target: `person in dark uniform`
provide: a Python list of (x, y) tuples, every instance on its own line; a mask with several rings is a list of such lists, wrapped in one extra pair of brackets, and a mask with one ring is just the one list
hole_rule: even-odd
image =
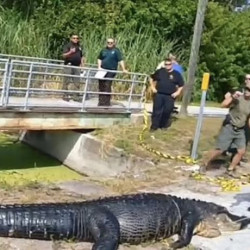
[[(117, 70), (118, 66), (119, 63), (121, 67), (123, 72), (128, 72), (125, 67), (121, 52), (116, 46), (115, 41), (113, 38), (109, 38), (108, 40), (107, 38), (107, 44), (106, 48), (102, 49), (99, 54), (98, 59), (98, 69), (111, 70)], [(112, 80), (108, 80), (102, 79), (104, 80), (99, 80), (99, 92), (107, 92), (111, 93), (111, 90)], [(98, 106), (110, 106), (111, 104), (110, 99), (111, 101), (111, 95), (109, 94), (99, 94), (99, 99)], [(114, 78), (116, 74), (115, 72), (107, 72), (104, 78)]]
[(183, 78), (181, 74), (173, 69), (172, 59), (168, 58), (164, 62), (165, 67), (157, 70), (151, 75), (150, 79), (150, 83), (153, 93), (155, 94), (153, 98), (153, 109), (152, 118), (151, 131), (167, 128), (170, 126), (170, 117), (174, 107), (174, 103), (176, 98), (181, 94), (184, 84)]
[[(65, 65), (70, 66), (74, 66), (72, 67), (65, 67), (64, 72), (64, 74), (76, 76), (80, 76), (81, 71), (80, 67), (84, 67), (85, 59), (84, 54), (79, 41), (79, 36), (74, 34), (72, 34), (70, 40), (70, 42), (65, 45), (63, 49), (64, 66)], [(68, 77), (68, 76), (64, 78), (63, 89), (64, 90), (68, 90), (70, 84), (73, 84), (73, 89), (75, 90), (79, 90), (80, 88), (80, 78), (76, 77)], [(71, 97), (65, 94), (63, 98), (64, 99), (68, 101)]]

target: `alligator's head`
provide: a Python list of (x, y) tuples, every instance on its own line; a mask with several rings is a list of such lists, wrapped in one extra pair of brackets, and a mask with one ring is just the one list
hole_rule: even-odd
[(247, 227), (250, 222), (250, 218), (243, 216), (239, 216), (232, 214), (227, 211), (226, 212), (215, 215), (215, 220), (217, 224), (221, 231), (234, 231), (243, 229)]
[(198, 235), (211, 238), (219, 236), (222, 232), (236, 231), (245, 228), (249, 223), (250, 225), (250, 218), (243, 216), (239, 216), (232, 214), (224, 207), (219, 206), (213, 203), (209, 203), (202, 213), (201, 215), (202, 217), (201, 221), (198, 226), (197, 226), (195, 231)]

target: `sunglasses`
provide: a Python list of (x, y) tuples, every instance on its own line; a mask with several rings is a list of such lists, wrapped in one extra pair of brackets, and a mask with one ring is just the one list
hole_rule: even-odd
[(244, 90), (250, 92), (250, 88), (246, 87), (245, 86)]

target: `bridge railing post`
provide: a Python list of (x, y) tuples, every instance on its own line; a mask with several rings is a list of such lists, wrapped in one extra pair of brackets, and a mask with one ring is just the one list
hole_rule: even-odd
[(85, 104), (86, 100), (87, 92), (89, 81), (90, 69), (88, 69), (87, 72), (86, 76), (86, 80), (84, 89), (82, 101), (82, 105), (81, 110), (82, 112), (85, 111)]
[(136, 79), (137, 79), (137, 75), (134, 74), (132, 80), (131, 89), (130, 90), (130, 94), (128, 98), (128, 102), (127, 111), (129, 112), (130, 111), (132, 98), (134, 88)]
[(4, 73), (2, 81), (2, 86), (1, 101), (1, 105), (3, 106), (5, 98), (6, 98), (6, 92), (7, 82), (8, 70), (9, 64), (9, 60), (7, 60), (6, 62), (5, 60)]
[[(43, 78), (43, 82), (42, 86), (45, 86), (46, 84), (47, 77), (48, 69), (48, 65), (46, 65), (45, 70), (45, 74)], [(49, 64), (49, 60), (47, 60), (46, 63)]]
[(5, 99), (3, 102), (3, 106), (7, 107), (9, 102), (9, 91), (11, 83), (12, 78), (13, 62), (11, 59), (8, 69), (6, 84), (6, 88)]
[(34, 66), (33, 61), (30, 65), (29, 74), (27, 82), (27, 87), (25, 95), (24, 110), (27, 110), (28, 104), (28, 100), (30, 92), (30, 89), (32, 78), (33, 64)]
[(139, 108), (142, 108), (143, 102), (145, 102), (145, 97), (146, 99), (145, 94), (147, 86), (148, 76), (145, 76), (143, 83), (143, 88), (142, 89), (141, 96), (139, 104)]

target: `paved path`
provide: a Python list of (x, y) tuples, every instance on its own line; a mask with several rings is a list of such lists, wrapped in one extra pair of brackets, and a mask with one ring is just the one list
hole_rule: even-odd
[[(209, 107), (205, 107), (204, 110), (204, 116), (215, 117), (223, 117), (228, 113), (228, 109), (227, 108)], [(198, 106), (189, 106), (188, 109), (188, 114), (191, 116), (196, 116), (198, 115), (200, 111), (200, 107)], [(152, 112), (152, 103), (147, 103), (146, 106), (146, 108), (148, 112)], [(176, 105), (177, 108), (178, 106), (178, 112), (180, 109), (180, 105)]]

